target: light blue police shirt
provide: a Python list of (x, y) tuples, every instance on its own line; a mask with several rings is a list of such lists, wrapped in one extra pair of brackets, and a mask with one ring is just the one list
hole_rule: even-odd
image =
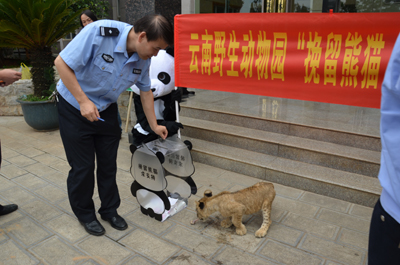
[[(66, 64), (73, 70), (82, 89), (87, 96), (96, 106), (101, 111), (105, 110), (111, 103), (117, 102), (118, 96), (128, 88), (134, 84), (142, 91), (149, 91), (151, 83), (149, 76), (149, 68), (151, 60), (142, 60), (135, 52), (130, 58), (128, 55), (126, 45), (128, 33), (132, 29), (132, 25), (118, 21), (106, 20), (99, 20), (84, 27), (82, 30), (59, 54)], [(80, 107), (77, 101), (60, 79), (57, 85), (57, 89), (61, 96), (79, 111)], [(101, 27), (106, 27), (117, 28), (119, 32), (118, 36), (100, 36)]]
[(381, 200), (382, 207), (400, 224), (400, 77), (400, 35), (399, 35), (393, 49), (392, 54), (387, 67), (382, 85), (381, 112), (381, 126), (380, 124), (382, 149), (381, 154), (381, 164), (379, 174), (379, 179), (382, 187)]

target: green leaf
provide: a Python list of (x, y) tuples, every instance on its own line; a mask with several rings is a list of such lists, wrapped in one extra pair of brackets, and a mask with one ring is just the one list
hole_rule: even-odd
[(78, 18), (82, 10), (73, 10), (73, 6), (78, 2), (74, 0), (0, 0), (0, 47), (26, 48), (31, 57), (32, 69), (32, 79), (34, 86), (35, 96), (40, 97), (47, 96), (49, 87), (54, 83), (54, 75), (45, 69), (53, 69), (54, 59), (51, 52), (52, 45), (56, 44), (59, 39), (68, 34), (75, 31), (80, 26)]

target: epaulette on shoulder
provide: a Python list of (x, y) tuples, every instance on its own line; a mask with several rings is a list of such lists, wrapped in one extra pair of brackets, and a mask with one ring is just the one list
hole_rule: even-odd
[(113, 36), (118, 36), (120, 32), (119, 31), (117, 28), (109, 27), (105, 27), (101, 26), (100, 29), (100, 35), (104, 37)]

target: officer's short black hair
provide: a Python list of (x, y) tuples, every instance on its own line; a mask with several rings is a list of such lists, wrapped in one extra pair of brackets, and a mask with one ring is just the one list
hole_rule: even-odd
[(134, 29), (135, 33), (146, 32), (147, 41), (156, 41), (162, 38), (169, 46), (173, 45), (174, 38), (173, 27), (172, 25), (164, 16), (156, 14), (150, 14), (152, 15), (147, 15), (142, 18), (138, 20), (134, 24)]
[(84, 27), (81, 19), (82, 15), (84, 14), (90, 18), (93, 22), (98, 20), (95, 14), (90, 10), (84, 10), (81, 14), (79, 18), (80, 24), (83, 28)]

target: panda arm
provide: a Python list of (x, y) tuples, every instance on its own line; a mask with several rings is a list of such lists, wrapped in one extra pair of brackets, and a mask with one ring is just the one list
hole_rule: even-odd
[(175, 101), (178, 101), (178, 107), (180, 111), (180, 107), (179, 102), (181, 101), (181, 97), (180, 92), (181, 91), (175, 90), (169, 94), (162, 97), (164, 101), (164, 104), (165, 108), (163, 112), (163, 116), (166, 121), (175, 121), (176, 119), (176, 110)]
[[(156, 135), (152, 129), (151, 128), (148, 122), (142, 106), (142, 103), (139, 95), (135, 95), (134, 100), (135, 111), (137, 119), (136, 123), (140, 123), (140, 124), (142, 128), (143, 129), (151, 134), (152, 134)], [(163, 120), (157, 120), (157, 124), (160, 125), (164, 125), (165, 127), (165, 124), (163, 124)], [(134, 128), (131, 130), (135, 130)]]
[(135, 111), (137, 119), (137, 123), (140, 123), (141, 126), (145, 131), (154, 133), (153, 132), (151, 129), (144, 112), (140, 97), (139, 95), (135, 95), (134, 100)]

